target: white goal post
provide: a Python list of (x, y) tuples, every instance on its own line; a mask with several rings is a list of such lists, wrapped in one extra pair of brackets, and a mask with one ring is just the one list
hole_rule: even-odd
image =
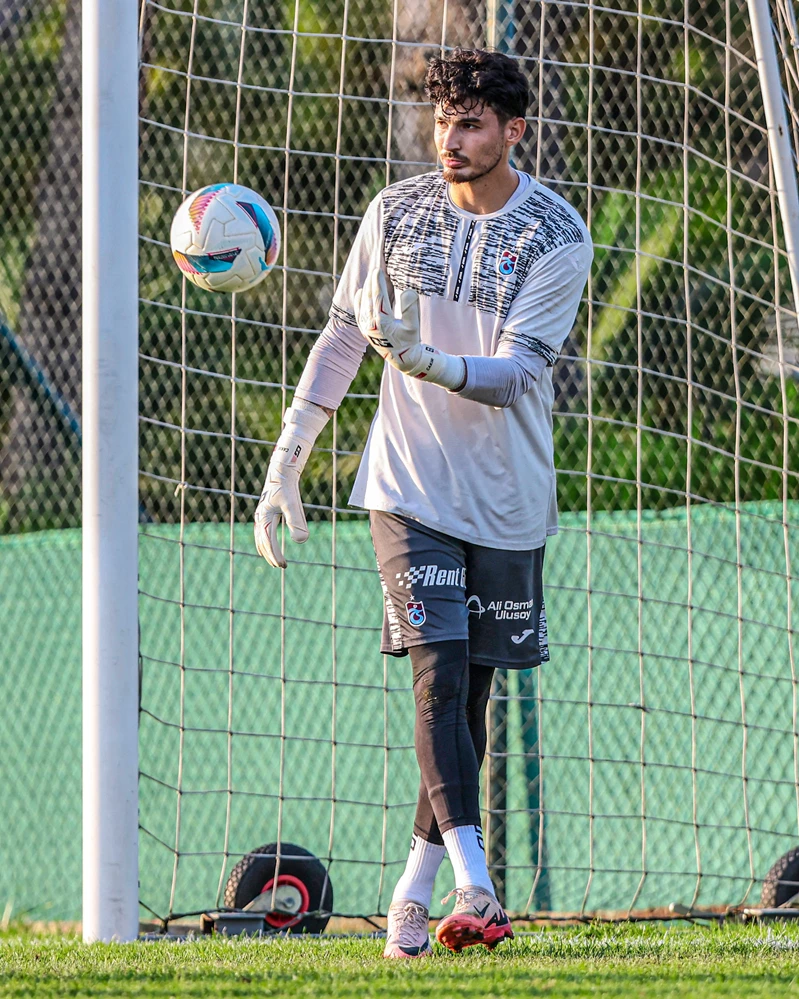
[(83, 940), (132, 940), (138, 936), (138, 630), (137, 618), (138, 434), (138, 23), (136, 5), (128, 0), (83, 0), (82, 91), (83, 127), (83, 281), (83, 491)]
[[(799, 190), (797, 186), (797, 165), (791, 148), (791, 133), (782, 90), (781, 77), (768, 0), (747, 0), (749, 9), (769, 137), (769, 145), (774, 165), (775, 181), (783, 224), (785, 241), (796, 310), (799, 315)], [(792, 13), (789, 2), (787, 10)]]
[[(313, 335), (308, 328), (313, 308), (290, 314), (288, 303), (301, 301), (295, 282), (341, 272), (341, 229), (357, 222), (351, 199), (344, 199), (342, 171), (351, 170), (353, 187), (361, 183), (362, 165), (385, 164), (385, 181), (395, 180), (402, 165), (392, 154), (392, 127), (395, 133), (409, 125), (392, 117), (424, 102), (394, 95), (399, 59), (413, 61), (417, 53), (454, 44), (448, 35), (448, 1), (405, 3), (405, 12), (393, 16), (390, 33), (372, 37), (350, 32), (348, 20), (363, 5), (350, 0), (331, 1), (337, 7), (336, 31), (319, 25), (321, 3), (292, 0), (290, 24), (253, 23), (255, 9), (262, 15), (267, 5), (246, 0), (222, 0), (201, 12), (197, 0), (141, 0), (141, 19), (130, 0), (83, 0), (83, 935), (85, 940), (133, 940), (139, 931), (139, 767), (140, 651), (138, 601), (161, 602), (164, 626), (180, 631), (168, 653), (145, 651), (145, 679), (148, 669), (173, 666), (179, 671), (178, 718), (160, 718), (153, 702), (147, 702), (147, 733), (163, 732), (164, 745), (178, 755), (175, 776), (146, 765), (150, 814), (141, 828), (152, 846), (167, 853), (171, 887), (162, 908), (141, 900), (161, 917), (185, 910), (178, 871), (203, 871), (207, 855), (213, 854), (219, 883), (212, 888), (219, 898), (227, 869), (237, 852), (231, 840), (232, 818), (240, 807), (233, 776), (234, 748), (258, 739), (258, 720), (233, 723), (233, 694), (235, 684), (249, 684), (251, 668), (237, 668), (242, 633), (253, 616), (264, 614), (277, 623), (281, 651), (273, 679), (279, 685), (279, 702), (263, 712), (274, 720), (278, 759), (263, 764), (277, 790), (258, 790), (258, 780), (242, 782), (241, 798), (255, 808), (268, 798), (277, 802), (277, 840), (287, 838), (283, 810), (292, 755), (287, 734), (286, 698), (307, 696), (312, 715), (317, 679), (290, 672), (282, 642), (296, 623), (299, 637), (291, 641), (301, 645), (303, 627), (320, 625), (305, 605), (300, 606), (290, 568), (266, 611), (251, 607), (239, 590), (243, 556), (236, 527), (243, 521), (253, 484), (236, 472), (237, 449), (258, 446), (268, 455), (269, 436), (240, 430), (236, 417), (250, 401), (243, 393), (268, 386), (280, 411), (292, 387), (285, 374), (295, 343)], [(584, 518), (573, 531), (585, 537), (584, 563), (581, 564), (587, 597), (586, 630), (587, 690), (579, 696), (587, 707), (588, 750), (578, 763), (586, 763), (588, 806), (578, 813), (590, 830), (581, 886), (575, 893), (585, 909), (602, 873), (618, 874), (631, 883), (629, 910), (642, 898), (641, 890), (651, 869), (646, 828), (673, 821), (647, 813), (647, 721), (643, 636), (647, 624), (646, 602), (652, 599), (643, 583), (647, 502), (654, 488), (641, 477), (644, 432), (649, 430), (642, 414), (643, 381), (652, 375), (643, 362), (643, 323), (650, 316), (641, 293), (654, 265), (669, 256), (657, 240), (642, 240), (643, 164), (639, 158), (633, 194), (635, 203), (630, 250), (636, 265), (610, 286), (624, 301), (602, 301), (589, 288), (585, 305), (589, 334), (570, 361), (585, 374), (587, 466), (567, 466), (564, 475), (582, 475), (589, 483)], [(395, 750), (386, 709), (377, 735), (357, 746), (349, 726), (336, 715), (336, 700), (364, 685), (347, 673), (348, 637), (363, 628), (347, 616), (341, 573), (365, 573), (364, 564), (346, 555), (347, 541), (336, 541), (346, 515), (346, 495), (339, 493), (359, 445), (351, 443), (341, 419), (333, 423), (333, 438), (324, 439), (318, 457), (319, 481), (328, 475), (333, 493), (311, 490), (305, 497), (309, 509), (330, 518), (330, 550), (322, 567), (309, 556), (308, 579), (331, 586), (324, 603), (331, 635), (332, 729), (325, 741), (314, 730), (295, 738), (303, 755), (324, 745), (325, 766), (332, 773), (330, 800), (317, 809), (319, 795), (293, 792), (296, 801), (305, 801), (318, 826), (324, 825), (325, 861), (349, 873), (362, 863), (386, 898), (390, 763)], [(158, 276), (158, 267), (169, 268), (165, 252), (171, 211), (189, 188), (201, 186), (189, 179), (203, 175), (203, 165), (189, 144), (199, 143), (214, 163), (227, 164), (231, 176), (201, 177), (204, 184), (218, 179), (249, 183), (242, 160), (252, 155), (267, 156), (286, 164), (282, 190), (283, 264), (269, 279), (281, 290), (275, 301), (246, 316), (227, 299), (224, 307), (184, 290), (176, 295), (177, 271)], [(776, 304), (756, 291), (751, 295), (765, 309), (775, 313), (777, 346), (771, 359), (778, 367), (782, 401), (786, 398), (786, 322), (799, 316), (799, 200), (794, 145), (797, 128), (796, 107), (787, 113), (782, 81), (784, 71), (792, 101), (799, 85), (799, 73), (781, 66), (769, 0), (747, 0), (766, 121), (772, 181), (758, 182), (765, 201), (778, 204), (783, 246), (779, 246), (776, 218), (769, 239), (748, 238), (740, 242), (773, 255)], [(640, 832), (640, 870), (629, 871), (621, 861), (604, 869), (594, 852), (603, 819), (617, 819), (609, 806), (606, 818), (594, 807), (601, 791), (599, 778), (600, 752), (596, 749), (599, 657), (605, 653), (631, 654), (636, 664), (635, 689), (620, 699), (605, 697), (604, 711), (636, 709), (636, 740), (640, 737), (640, 757), (633, 762), (637, 814), (633, 818)], [(615, 478), (630, 495), (630, 540), (637, 554), (632, 557), (637, 585), (626, 606), (635, 620), (628, 632), (633, 636), (628, 649), (619, 639), (615, 648), (597, 626), (602, 599), (619, 593), (597, 595), (594, 576), (606, 540), (614, 537), (612, 520), (603, 520), (595, 507), (590, 484), (603, 478), (596, 436), (603, 425), (615, 427), (633, 442), (633, 472)], [(509, 26), (515, 24), (520, 6), (510, 0), (481, 0), (476, 36), (524, 59), (525, 69), (538, 87), (538, 108), (530, 113), (539, 157), (529, 168), (546, 179), (546, 164), (541, 163), (541, 137), (546, 128), (558, 127), (556, 104), (544, 110), (545, 69), (550, 61), (545, 30), (547, 11), (566, 9), (585, 20), (588, 52), (582, 65), (591, 80), (600, 64), (594, 59), (601, 40), (596, 35), (595, 20), (617, 14), (637, 21), (639, 33), (645, 16), (640, 2), (626, 10), (590, 3), (537, 0), (523, 5), (526, 17), (541, 17), (536, 52), (520, 51)], [(687, 480), (679, 494), (663, 486), (662, 495), (682, 506), (687, 526), (685, 551), (679, 552), (688, 559), (686, 594), (679, 598), (687, 612), (687, 652), (674, 655), (688, 669), (692, 704), (666, 710), (688, 728), (689, 759), (678, 766), (688, 779), (691, 814), (679, 820), (697, 846), (694, 900), (698, 899), (704, 871), (699, 859), (704, 767), (697, 754), (703, 720), (694, 700), (694, 673), (707, 667), (700, 657), (691, 561), (707, 553), (693, 552), (700, 521), (693, 517), (701, 495), (692, 483), (691, 455), (697, 446), (691, 421), (680, 442), (687, 450)], [(744, 836), (749, 854), (738, 897), (747, 896), (757, 879), (749, 814), (747, 753), (759, 724), (746, 720), (746, 630), (751, 623), (744, 611), (746, 580), (742, 577), (742, 527), (740, 513), (740, 420), (734, 446), (712, 443), (711, 451), (731, 460), (730, 514), (735, 519), (733, 550), (726, 560), (738, 584), (730, 604), (716, 608), (720, 619), (731, 619), (738, 641), (731, 653), (737, 683), (740, 682), (740, 719), (736, 723), (744, 735), (739, 774), (732, 775), (720, 765), (716, 772), (724, 781), (743, 781)], [(159, 485), (159, 497), (179, 498), (175, 537), (162, 536), (160, 542), (180, 549), (180, 578), (173, 591), (148, 592), (148, 579), (138, 593), (139, 468), (142, 478)], [(592, 324), (601, 307), (608, 316), (634, 314), (637, 322), (638, 363), (602, 358), (603, 371), (614, 371), (638, 389), (637, 412), (633, 421), (618, 416), (595, 415), (591, 370), (599, 347)], [(361, 860), (358, 849), (343, 848), (334, 820), (364, 804), (348, 800), (357, 798), (348, 750), (383, 762), (381, 799), (374, 803), (378, 838), (383, 836), (379, 860)], [(221, 485), (212, 477), (199, 487), (201, 497), (210, 498), (208, 520), (221, 522), (226, 544), (187, 533), (186, 495), (195, 485), (186, 477), (187, 452), (193, 441), (224, 440), (229, 449), (229, 478)], [(766, 476), (774, 473), (785, 486), (775, 502), (781, 513), (772, 519), (785, 539), (784, 562), (767, 574), (787, 593), (787, 621), (782, 622), (792, 652), (792, 574), (785, 511), (792, 496), (788, 468), (788, 428), (794, 427), (784, 408), (778, 434), (785, 443), (779, 465), (757, 459), (752, 464)], [(141, 413), (143, 428), (164, 438), (148, 437), (148, 455), (166, 455), (165, 436), (172, 434), (179, 440), (179, 461), (164, 457), (164, 468), (141, 465), (138, 456), (138, 378), (146, 379), (148, 370), (166, 371), (163, 396), (170, 404)], [(199, 374), (226, 386), (228, 410), (214, 426), (193, 427), (187, 418), (187, 379)], [(686, 290), (703, 265), (690, 262), (690, 217), (694, 209), (686, 196), (676, 207), (670, 195), (648, 198), (647, 208), (661, 213), (663, 229), (673, 233), (684, 224), (682, 245), (678, 247)], [(365, 113), (374, 113), (376, 128), (386, 128), (383, 154), (346, 152), (345, 104), (359, 102)], [(209, 633), (229, 630), (229, 660), (212, 672), (198, 657), (197, 664), (190, 664), (186, 641), (187, 622), (201, 612), (209, 616), (196, 633), (211, 647), (216, 638)], [(341, 53), (338, 92), (327, 89), (327, 81), (315, 83), (313, 71), (306, 67), (305, 91), (296, 86), (303, 47), (311, 43), (330, 47)], [(518, 795), (511, 805), (502, 804), (503, 823), (531, 839), (534, 871), (525, 913), (534, 908), (545, 869), (542, 841), (520, 818), (531, 800)], [(306, 211), (290, 203), (291, 170), (318, 169), (319, 184), (332, 184), (329, 211)], [(140, 110), (141, 74), (163, 81), (179, 80), (184, 107), (166, 109), (157, 121)], [(236, 344), (250, 322), (282, 356), (266, 373), (236, 366), (248, 358)], [(159, 151), (169, 149), (178, 167), (160, 174), (156, 170), (141, 179), (138, 172), (138, 128), (165, 137)], [(140, 304), (151, 315), (167, 316), (175, 341), (138, 358), (138, 317)], [(306, 261), (297, 266), (289, 256), (294, 231), (307, 224), (308, 238), (327, 248), (327, 227), (332, 226), (332, 263), (323, 261), (315, 272)], [(213, 596), (190, 596), (185, 565), (203, 551), (210, 557), (222, 579)], [(213, 79), (208, 68), (197, 70), (198, 35), (212, 27), (233, 40)], [(189, 730), (216, 764), (220, 780), (194, 785), (190, 766), (184, 767), (184, 737)], [(300, 119), (302, 101), (318, 100), (325, 114), (338, 117), (333, 151), (316, 151), (313, 118)], [(187, 720), (202, 683), (217, 692), (217, 680), (231, 693), (221, 717), (205, 718), (193, 725)], [(373, 93), (359, 78), (344, 89), (347, 58), (368, 72), (377, 47), (391, 51), (386, 78), (374, 72), (385, 91)], [(243, 138), (244, 100), (272, 101), (270, 113), (280, 121), (258, 140)], [(254, 38), (285, 68), (285, 79), (266, 83), (247, 71), (247, 47)], [(224, 136), (198, 133), (191, 120), (192, 101), (229, 110), (230, 128)], [(508, 723), (519, 722), (520, 711), (528, 711), (541, 723), (543, 703), (553, 694), (544, 687), (525, 689), (523, 680), (508, 701), (514, 703)], [(188, 41), (185, 52), (158, 52), (169, 49), (170, 37), (155, 30), (138, 58), (147, 14), (191, 27), (175, 33)], [(774, 727), (794, 747), (784, 784), (799, 790), (799, 759), (795, 740), (797, 681), (791, 652), (793, 731), (788, 726)], [(191, 353), (189, 327), (226, 328), (232, 345), (206, 344), (208, 359)], [(690, 189), (686, 120), (675, 120), (673, 135), (665, 143), (683, 155), (685, 193)], [(706, 0), (667, 4), (663, 25), (679, 30), (681, 7), (686, 38), (690, 13)], [(529, 766), (532, 757), (546, 758), (538, 743), (526, 748), (519, 772), (540, 797), (543, 777)], [(687, 386), (689, 415), (695, 386), (729, 402), (731, 391), (698, 384), (689, 357), (686, 373), (673, 377)], [(601, 198), (615, 194), (589, 168), (585, 202), (591, 215)], [(598, 128), (594, 123), (593, 93), (588, 98), (586, 120), (579, 123), (586, 133), (590, 159), (594, 132), (607, 135), (614, 131), (607, 123)], [(731, 260), (729, 274), (716, 283), (734, 300), (746, 278), (745, 266), (739, 279)], [(638, 87), (638, 154), (642, 139), (641, 81), (652, 82), (640, 60), (630, 88)], [(727, 234), (731, 259), (740, 236), (728, 211), (720, 226)], [(730, 186), (745, 178), (728, 151), (723, 173)], [(138, 243), (154, 256), (148, 259), (146, 288), (140, 292)], [(688, 40), (682, 88), (687, 106), (696, 88), (691, 80)], [(793, 289), (793, 310), (780, 297), (780, 275), (784, 266)], [(160, 827), (162, 806), (168, 805), (176, 816), (169, 842)], [(735, 333), (730, 348), (736, 390), (731, 396), (741, 409)], [(493, 745), (493, 760), (504, 764), (512, 756), (504, 737)], [(376, 694), (384, 707), (394, 697), (387, 671)], [(697, 325), (689, 307), (687, 320), (681, 321), (690, 336), (714, 336)], [(783, 24), (794, 25), (792, 0), (777, 0)], [(553, 700), (565, 707), (578, 701), (575, 692), (559, 690)], [(373, 400), (373, 387), (353, 386), (353, 399)], [(707, 102), (732, 118), (728, 95)], [(207, 826), (214, 847), (198, 847), (198, 829)], [(374, 9), (397, 10), (390, 0), (370, 0)], [(442, 7), (436, 32), (431, 31), (431, 7)], [(570, 804), (561, 800), (555, 810), (561, 817), (569, 817)], [(210, 501), (230, 501), (223, 517)], [(407, 165), (413, 173), (425, 169), (422, 158)], [(137, 206), (147, 203), (142, 225), (137, 220)], [(714, 835), (726, 833), (722, 822), (711, 823)], [(545, 806), (536, 798), (541, 831)], [(656, 543), (665, 551), (676, 546), (669, 539)], [(730, 20), (730, 0), (718, 0)], [(319, 652), (309, 639), (307, 658)], [(718, 40), (730, 55), (729, 37)], [(767, 365), (765, 348), (756, 364)], [(667, 428), (664, 439), (681, 436)], [(552, 746), (548, 751), (555, 762), (559, 752)], [(152, 545), (159, 541), (157, 530), (150, 534)], [(799, 354), (790, 362), (796, 375)], [(365, 915), (377, 910), (364, 903)], [(578, 754), (562, 753), (562, 762)], [(159, 512), (153, 512), (153, 523), (159, 524)], [(612, 330), (613, 318), (602, 328)]]

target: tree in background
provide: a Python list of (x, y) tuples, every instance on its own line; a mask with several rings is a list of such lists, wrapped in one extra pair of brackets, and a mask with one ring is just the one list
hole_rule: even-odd
[[(775, 368), (764, 363), (775, 324), (770, 198), (755, 186), (769, 181), (765, 138), (750, 122), (763, 122), (759, 86), (751, 58), (747, 11), (733, 7), (726, 48), (725, 5), (715, 0), (688, 5), (693, 31), (683, 29), (684, 2), (662, 0), (655, 17), (569, 4), (509, 2), (497, 4), (497, 47), (521, 58), (533, 85), (529, 132), (515, 160), (590, 215), (597, 250), (590, 289), (593, 306), (591, 340), (584, 309), (555, 373), (558, 396), (557, 444), (564, 509), (584, 509), (592, 489), (595, 509), (635, 506), (638, 452), (643, 479), (659, 488), (643, 505), (678, 505), (686, 488), (686, 438), (714, 444), (693, 467), (692, 494), (729, 501), (735, 436), (739, 443), (740, 499), (773, 499), (782, 496), (783, 398)], [(231, 381), (230, 325), (220, 304), (192, 287), (187, 290), (188, 314), (150, 304), (181, 305), (181, 282), (163, 242), (183, 190), (233, 176), (234, 141), (238, 142), (238, 179), (262, 192), (281, 213), (286, 267), (239, 301), (236, 355), (236, 492), (254, 492), (279, 426), (281, 410), (316, 334), (324, 325), (333, 289), (367, 203), (387, 183), (432, 167), (430, 111), (420, 88), (427, 58), (441, 46), (443, 0), (409, 0), (397, 5), (366, 0), (249, 0), (238, 116), (235, 86), (242, 40), (239, 3), (227, 3), (227, 18), (197, 21), (151, 4), (145, 9), (141, 90), (141, 343), (143, 354), (187, 365), (185, 422), (192, 435), (180, 435), (182, 385), (177, 368), (141, 362), (142, 409), (160, 420), (141, 424), (142, 467), (206, 488), (190, 497), (194, 519), (229, 517)], [(73, 411), (80, 412), (79, 0), (0, 0), (0, 84), (14, 99), (3, 104), (0, 198), (7, 223), (0, 237), (0, 308), (7, 325)], [(1, 337), (0, 466), (4, 496), (0, 531), (79, 524), (79, 442)], [(338, 420), (338, 498), (346, 494), (372, 414), (380, 364), (369, 354)], [(448, 0), (445, 45), (486, 45), (486, 4), (481, 0)], [(329, 433), (308, 469), (312, 503), (329, 508), (335, 490)], [(145, 507), (158, 520), (180, 517), (173, 484), (142, 480)], [(609, 478), (588, 480), (588, 415), (593, 421), (593, 460)], [(799, 411), (795, 381), (786, 387), (788, 417)], [(799, 443), (791, 436), (789, 461), (799, 464)], [(234, 516), (249, 519), (249, 504), (241, 501)], [(590, 415), (586, 356), (591, 353)], [(188, 105), (191, 135), (182, 135)]]
[(14, 258), (23, 263), (17, 274), (6, 273), (3, 310), (12, 319), (17, 342), (37, 364), (41, 379), (31, 378), (17, 355), (12, 357), (4, 340), (7, 378), (0, 471), (7, 508), (2, 512), (3, 531), (72, 526), (80, 524), (80, 444), (74, 430), (64, 423), (42, 390), (41, 380), (51, 384), (75, 414), (80, 414), (81, 332), (80, 299), (81, 265), (80, 2), (14, 4), (13, 17), (7, 9), (3, 21), (9, 29), (0, 36), (9, 56), (3, 67), (10, 83), (3, 92), (15, 95), (4, 103), (5, 140), (19, 143), (21, 156), (11, 148), (0, 164), (6, 219), (20, 219), (20, 228), (3, 237), (12, 269)]

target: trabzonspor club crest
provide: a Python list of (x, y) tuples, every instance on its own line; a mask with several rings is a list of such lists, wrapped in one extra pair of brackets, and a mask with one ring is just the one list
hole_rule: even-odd
[(509, 276), (514, 273), (518, 259), (518, 254), (510, 250), (506, 249), (501, 251), (498, 261), (498, 272), (504, 276)]
[(415, 627), (420, 627), (426, 620), (426, 616), (423, 602), (416, 602), (410, 601), (406, 603), (406, 609), (409, 623)]

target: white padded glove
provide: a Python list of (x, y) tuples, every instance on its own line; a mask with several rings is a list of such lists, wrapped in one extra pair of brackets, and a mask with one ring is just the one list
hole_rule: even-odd
[(465, 361), (459, 356), (445, 353), (420, 341), (420, 328), (418, 294), (412, 289), (401, 290), (397, 297), (397, 317), (392, 308), (385, 274), (378, 268), (369, 273), (365, 286), (357, 291), (354, 300), (355, 316), (362, 334), (388, 363), (407, 376), (422, 379), (452, 390), (462, 387), (466, 376)]
[(281, 519), (285, 519), (292, 541), (303, 544), (308, 538), (307, 524), (299, 489), (299, 478), (317, 438), (329, 418), (322, 408), (306, 401), (295, 399), (293, 405), (286, 410), (284, 417), (284, 428), (277, 442), (269, 464), (263, 489), (254, 517), (254, 530), (256, 550), (272, 567), (286, 568), (287, 563), (278, 540), (278, 531)]

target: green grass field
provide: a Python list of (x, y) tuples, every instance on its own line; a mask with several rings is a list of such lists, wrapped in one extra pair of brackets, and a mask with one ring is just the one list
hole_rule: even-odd
[(0, 937), (0, 997), (590, 997), (796, 997), (799, 993), (799, 927), (789, 925), (708, 927), (677, 925), (600, 925), (588, 927), (549, 929), (520, 937), (491, 954), (479, 947), (456, 956), (437, 949), (435, 958), (412, 963), (387, 963), (381, 959), (381, 941), (361, 938), (337, 938), (302, 940), (203, 939), (189, 942), (144, 942), (128, 945), (83, 945), (78, 938), (33, 935), (13, 928)]

